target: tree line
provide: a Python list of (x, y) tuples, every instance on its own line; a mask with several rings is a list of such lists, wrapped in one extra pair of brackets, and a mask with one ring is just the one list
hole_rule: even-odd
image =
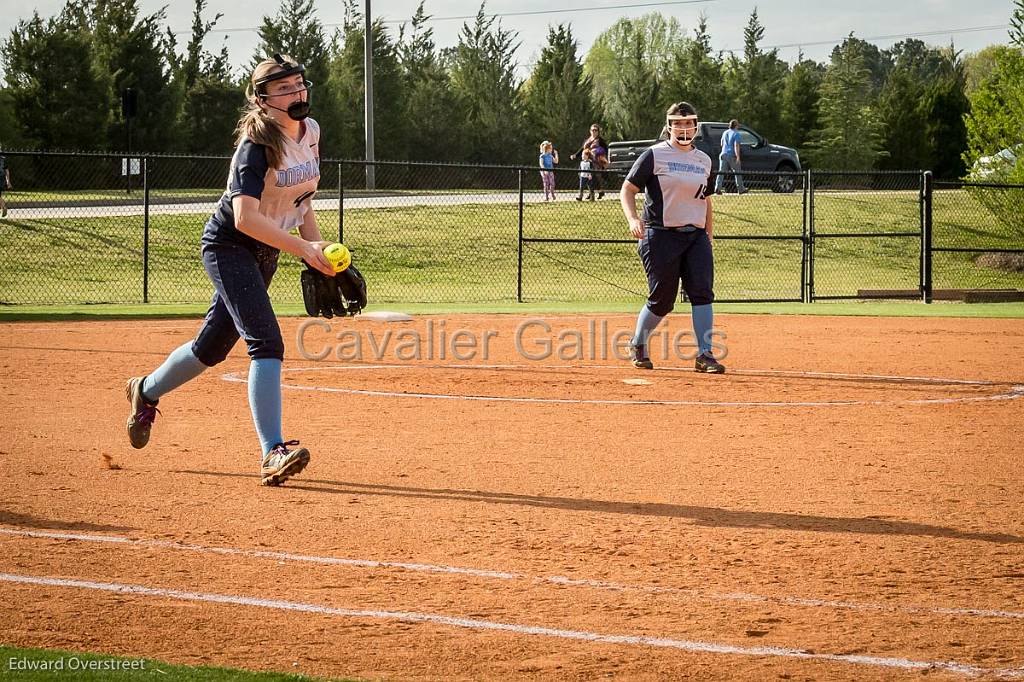
[[(664, 109), (679, 99), (694, 103), (705, 120), (739, 119), (775, 142), (798, 148), (806, 166), (834, 169), (932, 169), (938, 177), (962, 177), (975, 159), (1021, 142), (1024, 116), (1024, 0), (1014, 0), (1009, 45), (993, 45), (970, 56), (908, 38), (885, 50), (850, 34), (823, 63), (801, 57), (792, 66), (761, 46), (765, 33), (755, 8), (746, 23), (742, 53), (714, 52), (706, 17), (701, 16), (692, 34), (659, 12), (614, 22), (583, 55), (570, 25), (549, 26), (546, 42), (525, 81), (517, 77), (519, 37), (480, 7), (474, 19), (463, 24), (455, 47), (437, 48), (423, 2), (409, 22), (390, 33), (380, 19), (372, 21), (376, 156), (381, 159), (534, 165), (538, 141), (548, 139), (567, 152), (580, 145), (592, 122), (603, 123), (607, 139), (649, 139), (659, 135)], [(206, 0), (195, 0), (190, 38), (181, 46), (166, 24), (165, 11), (142, 16), (136, 0), (68, 0), (56, 17), (22, 19), (0, 46), (6, 83), (0, 91), (0, 145), (6, 148), (122, 151), (129, 145), (121, 94), (128, 87), (138, 94), (137, 114), (131, 121), (131, 144), (134, 151), (215, 154), (230, 152), (248, 75), (233, 72), (226, 46), (213, 53), (203, 47), (223, 15), (208, 16)], [(322, 123), (324, 156), (357, 159), (363, 157), (363, 18), (354, 0), (344, 0), (344, 24), (329, 34), (317, 16), (313, 0), (282, 0), (276, 15), (262, 17), (250, 66), (276, 51), (303, 61), (312, 89), (313, 115)]]

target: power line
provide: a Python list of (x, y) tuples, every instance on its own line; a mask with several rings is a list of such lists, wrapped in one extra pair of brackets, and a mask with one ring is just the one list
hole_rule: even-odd
[[(1009, 29), (1009, 25), (996, 25), (994, 26), (972, 27), (956, 29), (938, 30), (899, 34), (895, 34), (865, 37), (855, 36), (854, 37), (865, 41), (898, 39), (903, 38), (958, 34), (972, 32), (977, 32)], [(839, 39), (783, 44), (764, 46), (759, 46), (759, 49), (766, 50), (790, 48), (794, 47), (798, 48), (827, 45), (840, 45), (846, 38)], [(718, 52), (734, 52), (742, 50), (734, 48), (724, 48)], [(519, 65), (524, 68), (535, 66), (537, 62), (529, 62)]]
[[(496, 13), (488, 16), (501, 17), (511, 17), (541, 15), (561, 13), (582, 12), (616, 9), (627, 9), (658, 6), (695, 4), (714, 2), (718, 0), (673, 0), (675, 1), (653, 2), (605, 6), (555, 9), (517, 12)], [(441, 21), (475, 19), (477, 15), (470, 15), (439, 17), (429, 17), (426, 21)], [(407, 21), (405, 18), (401, 20), (384, 20), (383, 23), (401, 23)]]
[[(566, 13), (676, 5), (705, 4), (718, 0), (671, 0), (668, 1), (613, 5), (594, 7), (568, 8), (518, 12), (495, 13), (487, 16), (498, 17), (512, 17)], [(957, 28), (862, 37), (854, 36), (864, 41), (889, 40), (917, 37), (927, 37), (1002, 30), (1007, 30), (1011, 27), (1007, 24), (986, 26)], [(778, 49), (810, 47), (828, 45), (840, 45), (847, 37), (816, 41), (805, 41), (793, 43), (759, 46), (760, 49)], [(212, 29), (211, 34), (236, 33), (258, 31), (259, 27), (239, 27), (223, 29)], [(429, 22), (474, 19), (477, 15), (466, 15), (426, 18)], [(342, 27), (344, 22), (331, 22), (321, 24), (325, 27)], [(404, 23), (407, 19), (397, 20), (381, 20), (386, 24)], [(719, 52), (736, 52), (741, 48), (722, 48)], [(174, 32), (174, 35), (190, 34), (191, 30)]]
[[(706, 4), (718, 1), (716, 0), (668, 0), (668, 1), (600, 6), (596, 7), (592, 6), (572, 8), (553, 9), (532, 11), (487, 13), (487, 17), (514, 17), (551, 14), (587, 12), (616, 9), (626, 9), (675, 5)], [(475, 19), (477, 14), (467, 15), (436, 17), (430, 16), (426, 17), (427, 22)], [(238, 28), (212, 29), (212, 34), (258, 31), (259, 27), (236, 27)], [(386, 24), (399, 24), (412, 20), (408, 19), (385, 19), (380, 21)], [(321, 23), (325, 27), (342, 27), (344, 22)], [(175, 31), (173, 35), (182, 35), (191, 33), (191, 29), (187, 31)]]
[[(1007, 30), (1010, 25), (996, 25), (990, 26), (974, 27), (916, 32), (912, 33), (895, 34), (863, 37), (853, 36), (863, 41), (883, 40), (916, 37), (940, 36), (974, 32), (1001, 30)], [(840, 45), (847, 37), (839, 39), (813, 41), (765, 46), (759, 46), (760, 49), (779, 49), (797, 47), (829, 45)], [(740, 51), (736, 48), (724, 48), (722, 52), (729, 52)]]

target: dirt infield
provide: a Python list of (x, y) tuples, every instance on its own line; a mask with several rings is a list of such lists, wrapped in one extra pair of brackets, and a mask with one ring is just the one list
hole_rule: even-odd
[[(126, 443), (124, 379), (147, 372), (196, 331), (198, 322), (175, 320), (0, 325), (3, 496), (0, 507), (0, 642), (151, 657), (176, 662), (379, 679), (901, 679), (1024, 678), (1024, 325), (1018, 320), (757, 316), (720, 316), (730, 373), (708, 377), (687, 371), (691, 363), (654, 346), (655, 372), (642, 372), (611, 356), (607, 336), (632, 327), (631, 316), (541, 318), (523, 333), (524, 317), (454, 315), (391, 323), (358, 318), (305, 328), (302, 347), (319, 361), (300, 357), (298, 319), (285, 319), (285, 431), (313, 452), (309, 469), (280, 489), (259, 488), (257, 446), (246, 399), (244, 350), (162, 401), (150, 447), (136, 452)], [(537, 360), (546, 339), (564, 355)], [(360, 343), (362, 361), (338, 360)], [(688, 317), (677, 316), (669, 333), (687, 330)], [(460, 329), (462, 348), (449, 344)]]

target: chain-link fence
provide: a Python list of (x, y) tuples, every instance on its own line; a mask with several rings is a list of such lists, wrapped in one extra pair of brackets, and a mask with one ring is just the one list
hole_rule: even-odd
[[(593, 188), (575, 169), (555, 169), (555, 200), (546, 201), (539, 169), (522, 167), (325, 160), (314, 206), (324, 238), (344, 240), (369, 280), (374, 302), (639, 302), (646, 296), (646, 281), (617, 198), (622, 175), (597, 173)], [(727, 176), (724, 195), (713, 196), (717, 299), (721, 301), (807, 301), (836, 298), (926, 298), (933, 289), (1024, 289), (1020, 262), (1024, 255), (1024, 187), (934, 183), (926, 173), (743, 173), (745, 185), (754, 189), (741, 195)], [(9, 213), (0, 223), (0, 304), (205, 302), (212, 290), (200, 262), (200, 239), (205, 223), (224, 190), (229, 157), (142, 156), (128, 160), (116, 154), (5, 153), (13, 187), (4, 193)], [(298, 304), (300, 262), (285, 254), (272, 288), (275, 301)]]
[(1018, 292), (1024, 288), (1024, 185), (1004, 185), (956, 182), (935, 182), (930, 207), (931, 223), (930, 268), (935, 297), (998, 300), (1020, 300)]
[(809, 242), (811, 267), (807, 284), (810, 300), (873, 298), (916, 298), (922, 295), (922, 262), (924, 174), (919, 172), (823, 172), (810, 173)]
[[(523, 220), (521, 301), (552, 300), (638, 301), (646, 298), (647, 282), (637, 256), (637, 241), (630, 237), (617, 194), (623, 177), (610, 174), (601, 180), (609, 195), (595, 189), (593, 197), (587, 184), (580, 185), (578, 172), (555, 170), (557, 199), (552, 202), (538, 201), (539, 180), (532, 201), (524, 199)], [(802, 174), (743, 173), (746, 183), (769, 189), (741, 194), (728, 193), (714, 198), (713, 232), (715, 241), (716, 301), (801, 301), (804, 260), (803, 194), (772, 192), (782, 174), (785, 188), (802, 188)]]
[(369, 280), (375, 302), (490, 302), (516, 300), (516, 250), (519, 192), (516, 168), (437, 164), (382, 162), (375, 163), (343, 162), (341, 168), (344, 202), (342, 238), (353, 251), (356, 263)]

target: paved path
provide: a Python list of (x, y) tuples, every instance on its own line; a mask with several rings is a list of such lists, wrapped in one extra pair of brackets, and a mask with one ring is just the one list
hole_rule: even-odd
[[(517, 204), (519, 192), (498, 192), (482, 194), (437, 194), (415, 195), (389, 195), (374, 197), (354, 197), (344, 199), (344, 209), (390, 208), (409, 206), (444, 206), (470, 204)], [(10, 209), (8, 218), (13, 220), (70, 217), (92, 218), (97, 217), (143, 216), (144, 210), (142, 205), (109, 205), (75, 206), (61, 205), (50, 207), (16, 208), (16, 202)], [(150, 215), (211, 215), (216, 206), (216, 202), (191, 202), (151, 204)], [(313, 206), (316, 211), (338, 210), (338, 199), (314, 199)], [(523, 199), (527, 204), (543, 203), (543, 194), (539, 192), (526, 192)], [(558, 193), (556, 202), (571, 202), (575, 200), (575, 192), (566, 191)], [(602, 201), (617, 199), (617, 193), (608, 193)]]

